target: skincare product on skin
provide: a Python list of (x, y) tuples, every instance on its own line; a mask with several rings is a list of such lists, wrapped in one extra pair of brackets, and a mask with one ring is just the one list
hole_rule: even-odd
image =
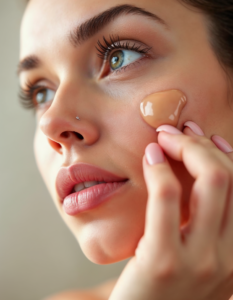
[(175, 127), (177, 126), (181, 113), (187, 102), (187, 98), (181, 91), (177, 90), (170, 90), (168, 91), (155, 93), (148, 96), (142, 101), (140, 106), (141, 114), (146, 123), (153, 127), (153, 128), (157, 128), (162, 125), (166, 124), (167, 125), (171, 125)]

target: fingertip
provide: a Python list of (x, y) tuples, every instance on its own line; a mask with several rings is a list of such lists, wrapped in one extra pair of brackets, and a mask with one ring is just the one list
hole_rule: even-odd
[(165, 161), (165, 157), (162, 149), (159, 144), (155, 143), (152, 143), (148, 145), (145, 150), (145, 155), (147, 163), (151, 166), (157, 164), (166, 162)]
[(193, 132), (195, 134), (199, 136), (205, 136), (203, 131), (202, 130), (195, 122), (191, 121), (187, 121), (184, 125), (186, 127), (190, 128)]
[(231, 146), (226, 140), (221, 137), (217, 135), (213, 135), (211, 138), (212, 142), (222, 151), (227, 154), (228, 154), (233, 152), (233, 148)]
[(181, 135), (183, 134), (180, 130), (173, 126), (169, 125), (163, 125), (159, 126), (156, 130), (156, 132), (160, 133), (161, 132), (165, 132), (172, 135)]

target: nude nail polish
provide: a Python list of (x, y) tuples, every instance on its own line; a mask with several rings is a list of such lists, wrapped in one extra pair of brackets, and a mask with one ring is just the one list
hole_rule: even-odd
[(154, 165), (159, 163), (163, 163), (165, 160), (163, 152), (161, 148), (158, 144), (154, 143), (152, 143), (148, 145), (145, 151), (146, 158), (149, 165)]
[(191, 121), (189, 121), (185, 123), (184, 126), (188, 127), (196, 134), (200, 136), (204, 136), (204, 133), (200, 127), (195, 123)]
[(213, 138), (211, 138), (214, 143), (219, 149), (225, 153), (229, 153), (233, 152), (233, 148), (231, 146), (226, 140), (219, 136), (215, 135), (213, 136), (211, 137)]
[(162, 132), (162, 131), (166, 132), (170, 134), (177, 135), (182, 135), (183, 133), (181, 131), (174, 127), (170, 125), (161, 125), (163, 126), (159, 126), (156, 130), (156, 132)]

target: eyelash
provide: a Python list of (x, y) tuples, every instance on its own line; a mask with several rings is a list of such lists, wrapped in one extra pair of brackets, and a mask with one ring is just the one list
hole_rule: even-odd
[[(147, 54), (151, 49), (151, 47), (144, 47), (144, 49), (142, 45), (135, 45), (137, 44), (130, 45), (130, 42), (121, 42), (120, 37), (118, 36), (109, 36), (109, 42), (103, 35), (103, 40), (104, 42), (102, 43), (98, 40), (96, 48), (98, 57), (103, 60), (103, 62), (109, 61), (108, 60), (110, 56), (110, 54), (114, 51), (112, 50), (117, 50), (121, 49), (134, 51), (143, 54)], [(25, 108), (28, 109), (36, 108), (37, 106), (38, 105), (33, 102), (33, 97), (35, 93), (46, 88), (46, 87), (35, 85), (30, 82), (28, 82), (25, 88), (20, 87), (20, 91), (19, 96), (21, 105)], [(116, 71), (120, 71), (122, 68), (126, 70), (127, 66), (121, 68), (116, 70)]]
[(19, 96), (21, 105), (25, 108), (28, 109), (36, 108), (37, 105), (33, 102), (33, 98), (34, 94), (37, 90), (38, 93), (39, 91), (45, 89), (45, 87), (32, 84), (31, 82), (27, 82), (26, 84), (26, 88), (24, 88), (20, 87), (20, 91)]
[(98, 46), (96, 48), (99, 53), (97, 54), (99, 58), (100, 58), (104, 61), (106, 61), (110, 58), (109, 57), (113, 50), (117, 50), (121, 49), (134, 51), (143, 54), (147, 54), (151, 49), (151, 47), (145, 47), (144, 49), (142, 45), (136, 45), (135, 43), (132, 45), (130, 45), (130, 42), (123, 42), (121, 41), (119, 36), (113, 37), (115, 36), (109, 36), (109, 42), (103, 35), (103, 39), (104, 43), (101, 43), (99, 39), (97, 43)]

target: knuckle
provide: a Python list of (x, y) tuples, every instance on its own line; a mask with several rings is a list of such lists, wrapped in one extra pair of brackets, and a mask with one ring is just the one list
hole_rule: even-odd
[(185, 135), (184, 140), (185, 145), (187, 142), (187, 144), (192, 143), (190, 144), (194, 143), (195, 144), (199, 142), (198, 137), (194, 136)]
[(210, 149), (215, 149), (216, 147), (213, 142), (209, 139), (205, 137), (197, 137), (198, 139), (198, 143), (205, 148)]
[(230, 179), (230, 175), (229, 171), (225, 169), (222, 167), (213, 167), (210, 171), (209, 177), (209, 181), (212, 186), (220, 186), (218, 187), (224, 186), (228, 183)]
[(212, 141), (206, 138), (205, 138), (201, 140), (202, 145), (205, 147), (214, 149), (215, 147)]
[(189, 136), (187, 140), (189, 142), (187, 143), (195, 144), (199, 144), (200, 143), (200, 139), (197, 137), (193, 136)]
[(159, 262), (156, 264), (155, 269), (153, 275), (153, 280), (159, 281), (164, 283), (172, 280), (175, 278), (177, 278), (180, 272), (180, 268), (176, 259), (173, 254), (168, 256), (167, 257), (162, 259), (160, 258)]
[(218, 271), (218, 263), (215, 255), (213, 254), (209, 254), (205, 260), (205, 257), (195, 269), (194, 272), (194, 276), (198, 282), (202, 282), (201, 283), (211, 280), (217, 275)]
[(180, 184), (176, 182), (171, 182), (170, 180), (169, 184), (166, 182), (164, 182), (157, 186), (156, 191), (156, 195), (161, 199), (166, 199), (168, 200), (178, 196), (180, 196), (181, 192), (181, 188)]
[(210, 149), (214, 149), (215, 147), (212, 141), (204, 137), (196, 136), (190, 136), (187, 141), (189, 141), (187, 142), (191, 144), (198, 145), (196, 144), (203, 146), (205, 148)]

